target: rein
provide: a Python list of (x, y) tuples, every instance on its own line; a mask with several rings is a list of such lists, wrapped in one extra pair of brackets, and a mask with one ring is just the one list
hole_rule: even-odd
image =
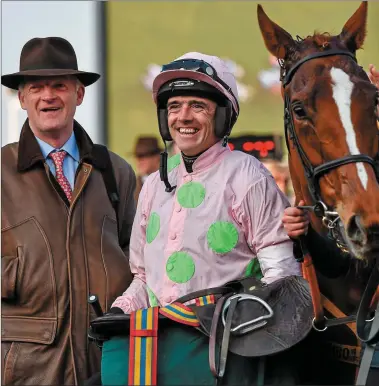
[[(372, 166), (379, 182), (379, 153), (373, 158), (365, 154), (349, 155), (314, 167), (301, 145), (296, 131), (291, 110), (291, 102), (286, 88), (290, 83), (294, 75), (301, 65), (313, 59), (322, 57), (342, 55), (349, 56), (357, 63), (356, 57), (351, 52), (333, 49), (328, 51), (311, 54), (300, 60), (286, 73), (283, 67), (281, 78), (284, 91), (284, 112), (285, 136), (288, 152), (290, 153), (289, 139), (293, 143), (300, 158), (307, 180), (310, 192), (314, 205), (302, 208), (311, 209), (317, 217), (321, 218), (323, 223), (330, 231), (338, 247), (344, 252), (348, 252), (348, 248), (342, 238), (337, 226), (340, 222), (340, 218), (337, 212), (329, 209), (320, 196), (319, 178), (330, 171), (346, 164), (364, 162)], [(371, 319), (367, 319), (375, 299), (379, 294), (379, 257), (371, 274), (360, 303), (357, 315), (329, 319), (325, 316), (319, 287), (314, 266), (303, 235), (300, 239), (300, 245), (302, 250), (303, 276), (309, 282), (314, 312), (313, 326), (316, 331), (324, 331), (329, 327), (346, 324), (356, 321), (357, 330), (356, 335), (366, 345), (359, 370), (356, 385), (365, 385), (376, 345), (379, 341), (379, 301)]]

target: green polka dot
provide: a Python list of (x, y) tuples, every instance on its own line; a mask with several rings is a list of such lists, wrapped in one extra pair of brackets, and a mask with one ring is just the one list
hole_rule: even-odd
[(253, 258), (248, 265), (245, 270), (245, 277), (250, 277), (252, 276), (260, 280), (264, 277), (263, 276), (259, 262), (257, 258)]
[(159, 306), (159, 302), (156, 296), (153, 292), (149, 287), (147, 287), (148, 297), (149, 297), (150, 307), (154, 307)]
[(156, 237), (160, 229), (160, 218), (158, 214), (154, 212), (152, 212), (149, 218), (149, 219), (146, 231), (146, 239), (147, 243), (151, 243)]
[(184, 252), (174, 252), (169, 258), (166, 265), (166, 272), (170, 280), (176, 283), (185, 283), (189, 281), (193, 276), (195, 272), (195, 265), (192, 257), (188, 254)]
[(180, 205), (185, 208), (194, 208), (200, 205), (203, 201), (205, 197), (205, 189), (203, 185), (197, 182), (188, 182), (180, 187), (177, 193), (177, 198)]
[(219, 221), (212, 224), (209, 229), (207, 233), (207, 238), (209, 247), (214, 251), (218, 253), (225, 253), (229, 252), (234, 248), (238, 241), (238, 232), (235, 226), (230, 222)]
[(181, 158), (180, 154), (177, 154), (171, 157), (167, 160), (167, 168), (168, 172), (172, 171), (175, 168), (180, 164), (181, 160)]

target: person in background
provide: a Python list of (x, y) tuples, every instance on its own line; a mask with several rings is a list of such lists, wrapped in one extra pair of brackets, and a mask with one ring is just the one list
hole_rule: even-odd
[(137, 203), (138, 198), (143, 185), (149, 175), (159, 169), (160, 158), (160, 154), (162, 151), (158, 143), (158, 138), (151, 136), (140, 136), (137, 140), (135, 146), (133, 154), (136, 160), (136, 168), (137, 180), (135, 193), (134, 196)]
[(281, 191), (286, 195), (286, 196), (292, 205), (294, 201), (293, 193), (291, 187), (291, 181), (288, 164), (277, 160), (269, 159), (262, 161), (263, 165), (267, 168), (272, 175)]
[(379, 72), (373, 64), (370, 64), (369, 66), (369, 70), (368, 75), (372, 83), (379, 89)]
[[(79, 385), (100, 370), (100, 351), (96, 344), (88, 341), (88, 326), (95, 315), (87, 300), (90, 294), (97, 295), (102, 308), (106, 310), (132, 280), (128, 259), (130, 235), (135, 209), (133, 194), (135, 187), (135, 175), (130, 165), (117, 155), (92, 142), (87, 133), (74, 118), (77, 107), (83, 103), (86, 87), (99, 80), (100, 74), (79, 71), (75, 51), (68, 41), (60, 37), (32, 38), (23, 47), (20, 58), (20, 72), (1, 76), (1, 84), (17, 91), (20, 105), (28, 113), (18, 141), (1, 148), (2, 168), (1, 179), (2, 213), (1, 257), (2, 277), (2, 385)], [(104, 173), (112, 173), (119, 197), (117, 212), (109, 199)]]

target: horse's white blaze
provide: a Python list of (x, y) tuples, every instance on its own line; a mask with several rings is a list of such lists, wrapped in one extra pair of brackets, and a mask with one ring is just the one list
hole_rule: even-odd
[[(341, 121), (346, 133), (346, 139), (349, 150), (352, 155), (361, 154), (358, 148), (354, 129), (351, 118), (351, 97), (354, 86), (349, 77), (349, 75), (342, 70), (338, 68), (333, 67), (330, 72), (333, 83), (332, 85), (333, 97), (336, 103), (339, 113)], [(366, 170), (363, 163), (356, 163), (357, 173), (365, 190), (367, 189), (368, 177)]]

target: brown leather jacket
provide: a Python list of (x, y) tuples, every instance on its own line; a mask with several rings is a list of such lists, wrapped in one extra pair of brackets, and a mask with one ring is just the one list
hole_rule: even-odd
[(27, 385), (77, 385), (89, 378), (91, 374), (100, 370), (100, 349), (86, 338), (89, 321), (96, 316), (87, 302), (89, 294), (98, 294), (103, 311), (109, 309), (112, 303), (129, 285), (132, 279), (128, 262), (128, 248), (135, 207), (133, 195), (135, 187), (135, 175), (130, 165), (114, 153), (110, 153), (120, 196), (119, 214), (120, 242), (118, 238), (115, 213), (108, 197), (101, 173), (105, 161), (98, 157), (91, 141), (79, 124), (75, 121), (74, 130), (80, 155), (71, 205), (46, 164), (37, 142), (26, 120), (21, 133), (20, 142), (2, 147), (2, 174), (1, 179), (2, 201), (2, 330), (3, 384)]

